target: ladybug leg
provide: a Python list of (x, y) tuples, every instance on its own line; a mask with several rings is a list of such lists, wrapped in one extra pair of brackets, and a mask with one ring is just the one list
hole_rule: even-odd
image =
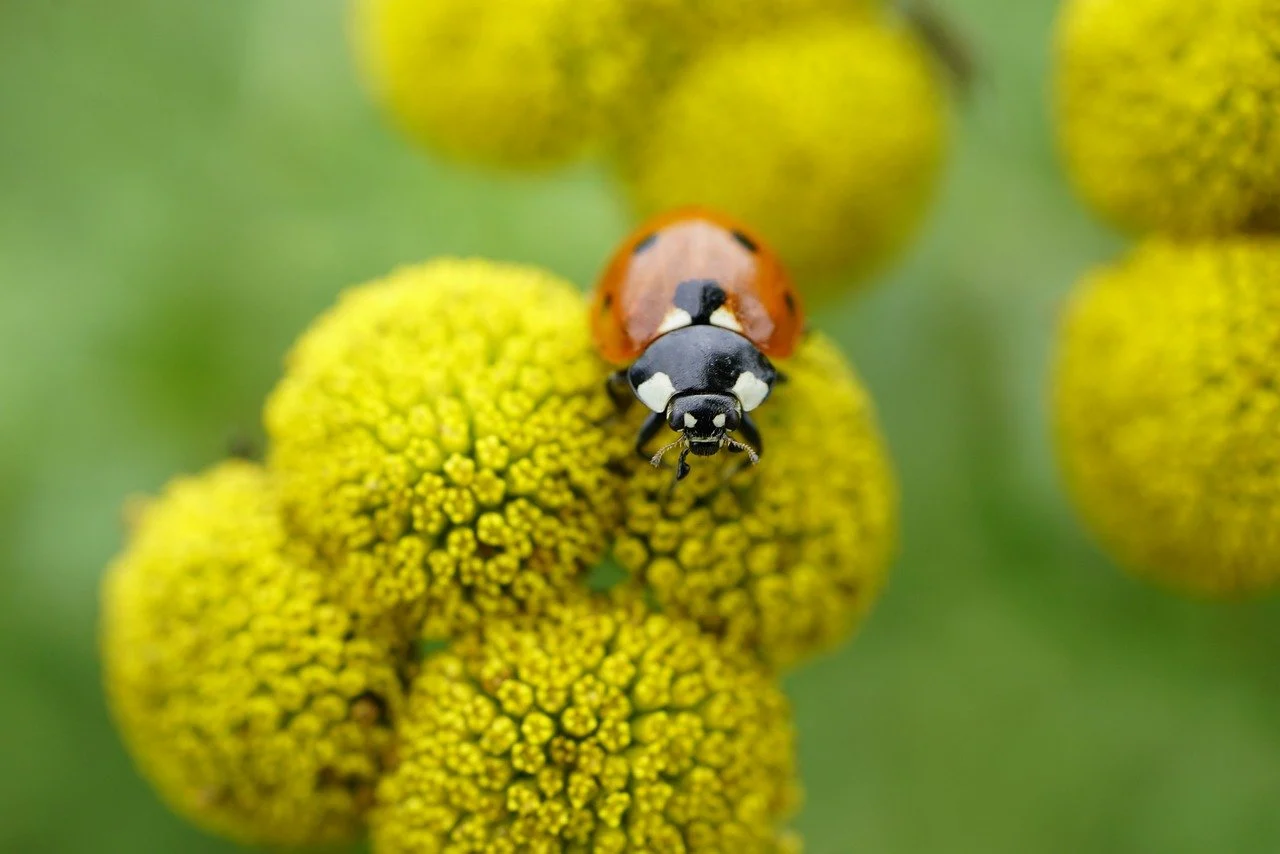
[(647, 417), (636, 435), (635, 448), (636, 452), (641, 458), (649, 459), (650, 455), (645, 452), (644, 448), (666, 423), (665, 416), (661, 413), (651, 412)]
[(784, 384), (789, 382), (789, 376), (783, 372), (775, 369), (775, 375), (774, 382), (777, 384)]
[(681, 451), (679, 455), (676, 468), (675, 481), (678, 482), (684, 479), (689, 473), (691, 469), (687, 461), (687, 458), (690, 452), (690, 448), (686, 446)]
[(606, 390), (619, 413), (625, 413), (630, 407), (634, 400), (634, 395), (631, 389), (626, 370), (622, 369), (611, 373), (606, 381)]
[(761, 435), (758, 427), (750, 415), (744, 413), (740, 424), (739, 431), (746, 445), (753, 449), (757, 458), (763, 454), (763, 447)]

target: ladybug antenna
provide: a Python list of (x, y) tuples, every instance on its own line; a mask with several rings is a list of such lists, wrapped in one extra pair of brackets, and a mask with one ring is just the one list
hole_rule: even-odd
[(667, 453), (676, 447), (686, 443), (686, 439), (682, 434), (679, 438), (663, 447), (650, 459), (650, 463), (656, 468), (661, 466), (662, 460)]
[(754, 448), (740, 441), (726, 437), (724, 441), (729, 448), (734, 451), (746, 453), (751, 465), (756, 465), (759, 461), (759, 454)]

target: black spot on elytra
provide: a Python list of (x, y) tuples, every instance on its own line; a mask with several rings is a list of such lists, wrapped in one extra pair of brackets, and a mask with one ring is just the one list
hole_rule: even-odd
[(788, 290), (784, 295), (784, 301), (789, 313), (792, 315), (796, 315), (796, 305), (794, 295)]
[(610, 310), (613, 304), (613, 297), (612, 293), (607, 293), (603, 296), (602, 303), (602, 310), (606, 312)]
[(656, 241), (658, 236), (656, 232), (641, 239), (635, 246), (633, 250), (633, 254), (639, 254), (653, 246)]
[(757, 253), (758, 249), (757, 244), (741, 231), (734, 229), (731, 233), (734, 239), (741, 245), (749, 251), (753, 253)]

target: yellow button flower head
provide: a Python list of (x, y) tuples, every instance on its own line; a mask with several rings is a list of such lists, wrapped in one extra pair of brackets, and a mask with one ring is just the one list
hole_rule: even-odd
[(285, 538), (271, 487), (259, 467), (232, 461), (196, 478), (179, 480), (140, 513), (128, 547), (111, 568), (105, 582), (102, 640), (107, 693), (125, 740), (142, 769), (174, 808), (205, 828), (247, 843), (278, 845), (327, 844), (355, 838), (392, 739), (388, 719), (398, 706), (400, 686), (393, 650), (359, 630), (349, 615), (321, 594), (322, 578), (307, 566), (307, 556)]
[(1280, 326), (1280, 239), (1235, 239), (1186, 245), (1156, 239), (1145, 244), (1127, 261), (1089, 276), (1076, 296), (1065, 326), (1057, 375), (1056, 406), (1060, 445), (1067, 475), (1081, 510), (1106, 545), (1137, 573), (1187, 591), (1216, 596), (1252, 592), (1280, 583), (1280, 362), (1276, 357)]
[(703, 204), (749, 222), (776, 248), (812, 298), (825, 296), (834, 283), (812, 280), (852, 273), (864, 274), (899, 248), (916, 227), (936, 184), (943, 157), (948, 124), (944, 93), (927, 50), (908, 28), (883, 22), (822, 21), (782, 30), (749, 43), (726, 46), (693, 65), (659, 105), (622, 164), (623, 176), (642, 215), (688, 204)]
[(632, 605), (577, 602), (525, 626), (489, 623), (481, 636), (462, 641), (449, 654), (429, 659), (418, 677), (401, 728), (400, 765), (381, 785), (372, 819), (376, 854), (423, 854), (448, 851), (525, 852), (767, 852), (780, 845), (778, 825), (790, 813), (797, 796), (791, 718), (785, 697), (759, 672), (725, 657), (721, 648), (694, 628)]
[(303, 337), (290, 357), (285, 376), (268, 403), (266, 420), (288, 519), (333, 565), (334, 580), (352, 609), (369, 615), (396, 611), (416, 631), (424, 618), (426, 635), (443, 638), (486, 617), (538, 610), (580, 581), (580, 573), (598, 561), (619, 511), (619, 460), (627, 454), (603, 380), (608, 371), (588, 342), (582, 297), (572, 286), (538, 269), (480, 261), (444, 260), (402, 270), (383, 280), (353, 290)]
[(606, 114), (635, 75), (641, 59), (641, 44), (624, 23), (629, 0), (504, 0), (490, 3), (473, 0), (355, 0), (355, 40), (370, 88), (399, 125), (419, 141), (461, 159), (507, 167), (549, 166), (577, 156), (603, 133)]
[(642, 126), (653, 95), (662, 92), (693, 60), (719, 47), (730, 47), (788, 26), (834, 15), (868, 19), (882, 10), (883, 0), (632, 0), (632, 27), (643, 40), (645, 53), (643, 72), (635, 81), (635, 94), (630, 104), (632, 114), (623, 121), (628, 126)]
[(896, 487), (867, 397), (835, 347), (815, 334), (791, 360), (780, 364), (788, 379), (755, 414), (768, 449), (758, 466), (727, 476), (745, 461), (727, 454), (693, 461), (691, 474), (673, 490), (671, 468), (656, 470), (642, 462), (629, 484), (624, 517), (625, 531), (615, 543), (615, 557), (671, 614), (686, 617), (774, 667), (786, 667), (845, 638), (877, 598), (896, 544)]
[(1154, 230), (1190, 236), (1235, 232), (1252, 225), (1280, 206), (1280, 23), (1280, 1), (1263, 0), (1070, 0), (1063, 9), (1058, 42), (1057, 94), (1061, 142), (1071, 171), (1083, 195), (1105, 216), (1131, 231)]

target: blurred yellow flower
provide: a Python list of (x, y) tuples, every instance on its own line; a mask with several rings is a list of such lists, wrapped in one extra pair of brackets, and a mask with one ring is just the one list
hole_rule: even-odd
[(838, 290), (836, 277), (866, 274), (900, 248), (916, 228), (936, 186), (948, 138), (948, 114), (943, 87), (927, 49), (910, 29), (900, 23), (826, 19), (805, 25), (781, 29), (751, 42), (724, 46), (694, 64), (647, 119), (639, 137), (626, 143), (622, 174), (641, 215), (693, 203), (714, 207), (752, 224), (777, 248), (809, 297), (817, 300)]
[(1280, 1), (1263, 0), (1070, 0), (1063, 9), (1058, 38), (1057, 95), (1061, 144), (1079, 190), (1099, 212), (1121, 226), (1135, 231), (1152, 230), (1191, 236), (1246, 230), (1280, 206)]
[(778, 825), (790, 814), (797, 799), (792, 723), (786, 698), (759, 671), (724, 656), (721, 648), (690, 625), (649, 613), (639, 605), (577, 602), (523, 626), (493, 622), (446, 654), (428, 660), (416, 681), (401, 725), (400, 766), (382, 782), (372, 820), (376, 854), (420, 854), (449, 851), (524, 852), (773, 852), (782, 845)]
[(656, 94), (663, 92), (691, 61), (717, 48), (727, 48), (775, 32), (780, 28), (821, 17), (830, 18), (833, 14), (866, 19), (883, 10), (884, 0), (631, 0), (631, 25), (643, 38), (645, 53), (643, 72), (635, 82), (635, 92), (631, 105), (635, 127), (643, 127), (646, 111)]
[(229, 462), (199, 477), (176, 480), (161, 497), (140, 510), (127, 548), (110, 569), (104, 588), (102, 643), (107, 694), (125, 740), (141, 768), (173, 807), (201, 826), (243, 842), (273, 845), (330, 844), (357, 837), (392, 737), (388, 720), (399, 704), (400, 685), (393, 649), (360, 631), (350, 615), (322, 595), (322, 577), (310, 569), (307, 555), (287, 540), (280, 523), (273, 489), (261, 469), (248, 463)]
[(627, 27), (628, 0), (503, 0), (497, 3), (468, 0), (354, 0), (354, 41), (370, 89), (399, 126), (418, 141), (460, 159), (507, 167), (550, 166), (580, 154), (605, 132), (606, 117), (639, 71), (644, 45)]
[(401, 270), (385, 279), (352, 290), (300, 340), (288, 361), (286, 374), (267, 404), (266, 421), (287, 518), (297, 531), (318, 545), (350, 607), (363, 614), (396, 613), (430, 637), (447, 637), (486, 618), (538, 610), (563, 595), (600, 558), (618, 518), (622, 459), (629, 453), (603, 382), (608, 370), (587, 339), (584, 300), (570, 284), (537, 269), (482, 261), (442, 260)]
[(656, 470), (641, 461), (628, 483), (623, 525), (613, 553), (639, 584), (646, 585), (665, 612), (693, 620), (734, 648), (744, 650), (777, 668), (789, 666), (846, 638), (878, 597), (896, 546), (897, 495), (891, 468), (867, 397), (834, 345), (813, 334), (793, 359), (780, 364), (788, 378), (755, 414), (767, 448), (758, 466), (728, 476), (745, 461), (725, 454), (695, 461), (690, 475), (673, 490), (671, 469)]
[(1280, 584), (1280, 363), (1276, 348), (1280, 333), (1280, 239), (1231, 238), (1216, 242), (1181, 244), (1163, 239), (1146, 242), (1128, 260), (1087, 277), (1074, 299), (1063, 332), (1056, 381), (1056, 419), (1064, 468), (1080, 508), (1104, 543), (1136, 573), (1186, 591), (1212, 595), (1244, 594)]

